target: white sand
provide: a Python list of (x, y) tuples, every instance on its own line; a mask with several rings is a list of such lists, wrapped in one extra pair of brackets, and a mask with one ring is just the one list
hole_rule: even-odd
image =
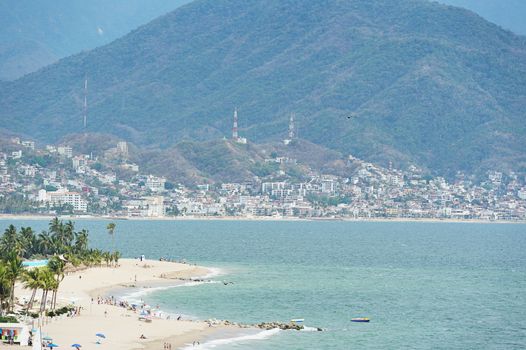
[[(111, 268), (105, 267), (93, 268), (68, 275), (60, 285), (58, 297), (61, 304), (74, 303), (83, 308), (80, 316), (71, 318), (63, 316), (44, 325), (42, 334), (51, 336), (54, 342), (62, 348), (71, 348), (71, 344), (77, 343), (81, 344), (83, 350), (96, 349), (128, 350), (135, 349), (163, 349), (163, 339), (170, 339), (174, 350), (179, 346), (199, 340), (218, 329), (208, 327), (205, 322), (198, 322), (154, 319), (150, 324), (138, 320), (138, 314), (118, 306), (104, 305), (97, 305), (97, 295), (103, 296), (108, 290), (118, 287), (124, 287), (136, 284), (146, 286), (150, 283), (157, 285), (164, 283), (169, 285), (177, 283), (169, 278), (183, 278), (203, 276), (209, 273), (207, 269), (190, 265), (148, 260), (144, 262), (128, 259), (120, 259), (118, 268)], [(30, 298), (30, 291), (17, 286), (16, 296)], [(96, 333), (103, 333), (106, 337), (100, 345), (95, 343), (97, 340)], [(146, 341), (138, 339), (142, 334), (147, 337)], [(36, 298), (39, 300), (40, 292)], [(92, 297), (96, 300), (91, 302)]]

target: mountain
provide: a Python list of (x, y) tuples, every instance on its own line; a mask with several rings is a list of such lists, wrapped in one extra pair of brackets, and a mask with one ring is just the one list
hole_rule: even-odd
[(87, 73), (90, 82), (88, 132), (108, 132), (142, 146), (170, 148), (184, 141), (218, 140), (231, 132), (233, 108), (238, 106), (240, 134), (256, 144), (275, 141), (285, 137), (289, 113), (296, 112), (300, 137), (313, 143), (384, 165), (391, 161), (397, 167), (414, 163), (435, 173), (449, 175), (457, 171), (476, 172), (486, 169), (526, 171), (526, 39), (502, 29), (467, 10), (421, 0), (320, 0), (307, 2), (298, 0), (198, 0), (159, 18), (104, 47), (69, 57), (15, 81), (0, 84), (0, 121), (4, 128), (48, 142), (82, 130), (83, 79)]
[(56, 0), (48, 1), (32, 0), (5, 0), (0, 3), (0, 80), (12, 80), (26, 74), (34, 71), (61, 58), (106, 44), (126, 34), (137, 27), (190, 1), (190, 0)]
[(518, 34), (526, 35), (526, 21), (524, 20), (526, 17), (526, 2), (522, 0), (438, 0), (442, 3), (465, 8), (475, 12), (486, 19)]

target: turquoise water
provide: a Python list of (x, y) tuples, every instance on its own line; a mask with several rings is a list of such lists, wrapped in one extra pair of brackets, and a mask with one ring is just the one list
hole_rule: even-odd
[(49, 260), (33, 260), (31, 261), (23, 261), (22, 264), (23, 266), (28, 267), (42, 267), (47, 265), (48, 261)]
[[(163, 256), (182, 258), (204, 265), (219, 267), (228, 273), (214, 279), (235, 282), (226, 286), (221, 283), (206, 284), (162, 290), (145, 297), (150, 304), (160, 304), (165, 310), (205, 318), (227, 319), (240, 322), (287, 321), (293, 318), (305, 318), (306, 325), (325, 328), (326, 332), (282, 332), (262, 341), (242, 341), (221, 346), (217, 349), (373, 349), (526, 349), (526, 225), (419, 223), (305, 222), (251, 222), (217, 221), (187, 222), (117, 221), (116, 244), (125, 256), (133, 257), (142, 254), (152, 258)], [(96, 246), (106, 249), (112, 245), (104, 221), (78, 221), (76, 226), (88, 228)], [(15, 223), (43, 230), (48, 223), (37, 221)], [(370, 324), (350, 323), (351, 317), (371, 317)], [(13, 221), (0, 222), (5, 227)]]

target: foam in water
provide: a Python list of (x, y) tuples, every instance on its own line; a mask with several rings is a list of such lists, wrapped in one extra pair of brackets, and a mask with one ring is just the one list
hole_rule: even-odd
[(276, 328), (275, 329), (267, 330), (262, 331), (255, 334), (245, 335), (230, 338), (214, 339), (199, 345), (200, 346), (195, 346), (192, 344), (188, 344), (181, 350), (202, 349), (213, 349), (225, 345), (247, 341), (264, 340), (280, 332), (280, 329)]
[(203, 276), (199, 276), (199, 278), (207, 279), (227, 274), (227, 272), (222, 269), (214, 267), (210, 268), (207, 267), (207, 269), (209, 272), (209, 273)]
[[(140, 290), (132, 291), (121, 296), (122, 299), (127, 301), (131, 303), (141, 303), (146, 295), (156, 292), (169, 289), (181, 287), (188, 287), (195, 286), (207, 283), (220, 283), (217, 281), (185, 281), (184, 283), (180, 283), (175, 285), (153, 287), (151, 288), (141, 288)], [(210, 272), (203, 276), (198, 276), (194, 278), (202, 279), (208, 279), (222, 275), (227, 274), (222, 269), (218, 268), (206, 268)]]

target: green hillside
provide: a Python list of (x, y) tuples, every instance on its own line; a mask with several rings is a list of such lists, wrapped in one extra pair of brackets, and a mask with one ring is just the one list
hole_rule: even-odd
[(469, 11), (420, 0), (348, 0), (301, 1), (297, 0), (198, 0), (156, 20), (105, 47), (70, 57), (16, 81), (0, 85), (0, 120), (6, 129), (31, 135), (39, 140), (53, 141), (80, 130), (83, 77), (87, 73), (90, 80), (89, 131), (110, 133), (140, 145), (169, 148), (185, 140), (217, 140), (230, 133), (233, 107), (239, 107), (240, 133), (258, 144), (285, 137), (289, 112), (296, 112), (301, 137), (315, 144), (384, 164), (391, 160), (398, 166), (415, 163), (438, 173), (451, 174), (458, 170), (473, 172), (489, 168), (524, 170), (526, 162), (526, 39), (501, 29)]

